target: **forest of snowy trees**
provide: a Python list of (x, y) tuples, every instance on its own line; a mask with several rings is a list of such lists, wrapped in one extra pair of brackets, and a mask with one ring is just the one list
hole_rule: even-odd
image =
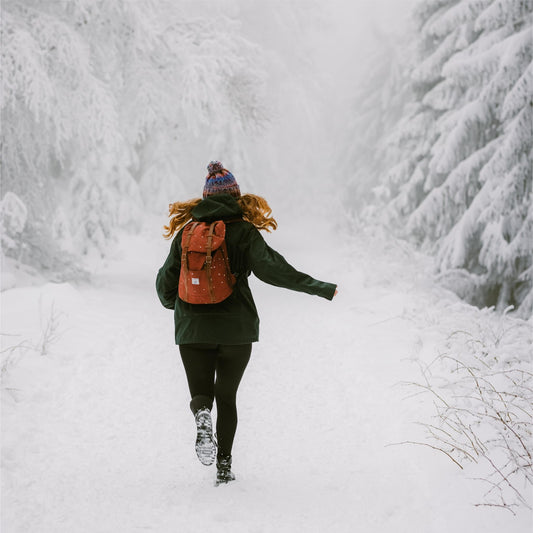
[(179, 183), (187, 176), (191, 135), (221, 153), (234, 144), (233, 138), (258, 128), (264, 119), (261, 103), (261, 78), (256, 48), (239, 34), (237, 22), (221, 15), (204, 20), (173, 1), (70, 1), (8, 0), (2, 3), (2, 188), (3, 249), (12, 256), (43, 269), (60, 270), (77, 256), (103, 251), (115, 227), (139, 225), (143, 209), (180, 192)]
[[(324, 183), (345, 204), (347, 213), (367, 223), (380, 222), (434, 255), (438, 281), (475, 305), (517, 310), (521, 316), (530, 316), (533, 308), (531, 245), (533, 228), (531, 177), (532, 147), (532, 0), (410, 0), (411, 29), (399, 38), (375, 28), (374, 42), (356, 56), (366, 56), (369, 65), (350, 100), (351, 115), (332, 106), (351, 86), (353, 42), (336, 54), (343, 66), (334, 77), (313, 62), (328, 30), (328, 10), (315, 1), (276, 3), (276, 7), (236, 0), (217, 3), (218, 9), (201, 2), (180, 1), (6, 0), (2, 5), (2, 247), (5, 254), (52, 276), (75, 276), (83, 257), (105, 254), (116, 227), (137, 228), (146, 209), (161, 212), (171, 199), (196, 196), (204, 162), (218, 156), (236, 171), (243, 185), (271, 193), (283, 186), (286, 197), (299, 193), (303, 183), (308, 194), (298, 200), (301, 207), (324, 195)], [(276, 146), (290, 147), (290, 157), (280, 157)]]
[(351, 178), (352, 193), (372, 192), (374, 199), (366, 214), (378, 216), (391, 228), (401, 228), (399, 233), (435, 255), (439, 280), (470, 302), (482, 307), (495, 306), (502, 311), (511, 306), (523, 316), (530, 316), (533, 308), (533, 275), (532, 258), (533, 224), (532, 190), (533, 52), (532, 26), (533, 4), (532, 0), (425, 0), (417, 3), (414, 13), (415, 35), (396, 47), (384, 48), (369, 76), (369, 84), (358, 96), (353, 128), (355, 141), (349, 153), (348, 164), (359, 169)]

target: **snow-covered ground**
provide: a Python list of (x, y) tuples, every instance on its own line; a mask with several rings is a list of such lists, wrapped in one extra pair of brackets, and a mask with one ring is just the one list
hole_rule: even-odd
[(283, 226), (267, 240), (295, 266), (321, 279), (339, 283), (340, 294), (332, 302), (251, 281), (262, 320), (261, 342), (256, 344), (239, 392), (239, 425), (234, 450), (235, 484), (214, 488), (214, 470), (198, 463), (194, 451), (194, 424), (188, 408), (188, 389), (173, 336), (172, 313), (159, 305), (154, 288), (155, 273), (165, 259), (169, 244), (160, 237), (161, 219), (152, 219), (139, 236), (123, 236), (111, 258), (88, 285), (52, 284), (10, 289), (2, 294), (3, 383), (2, 392), (2, 529), (5, 533), (230, 532), (326, 532), (519, 533), (530, 531), (531, 513), (522, 510), (515, 516), (502, 509), (473, 506), (482, 500), (484, 489), (443, 455), (426, 447), (391, 444), (424, 438), (416, 422), (431, 415), (433, 407), (427, 397), (409, 399), (400, 382), (420, 380), (417, 359), (432, 360), (444, 334), (437, 326), (445, 313), (469, 312), (453, 295), (434, 287), (427, 274), (427, 261), (398, 245), (388, 250), (368, 238), (323, 237), (324, 249), (310, 248), (300, 228)]

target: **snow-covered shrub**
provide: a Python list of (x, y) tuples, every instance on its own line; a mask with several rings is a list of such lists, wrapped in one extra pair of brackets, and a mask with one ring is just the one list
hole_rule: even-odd
[(420, 442), (444, 453), (459, 466), (486, 485), (485, 497), (475, 505), (499, 506), (512, 511), (517, 507), (533, 507), (533, 330), (531, 323), (505, 315), (497, 315), (487, 310), (474, 312), (457, 309), (454, 316), (449, 314), (445, 320), (440, 317), (439, 330), (449, 332), (439, 349), (439, 356), (429, 364), (421, 363), (423, 382), (408, 385), (431, 396), (436, 411), (432, 421), (420, 421), (426, 431), (427, 443)]
[(15, 194), (11, 192), (7, 192), (0, 202), (0, 230), (2, 249), (5, 253), (16, 253), (21, 245), (19, 238), (26, 224), (28, 215), (27, 209), (23, 201)]
[[(10, 344), (8, 339), (2, 339), (2, 349), (0, 352), (0, 375), (2, 386), (6, 391), (6, 377), (12, 367), (16, 366), (21, 359), (28, 356), (38, 356), (42, 357), (50, 355), (53, 346), (62, 336), (61, 324), (62, 314), (56, 310), (53, 303), (46, 311), (41, 306), (41, 300), (39, 300), (40, 308), (39, 307), (40, 328), (38, 337), (31, 339), (27, 338), (15, 344)], [(11, 335), (11, 337), (18, 337), (18, 335)]]
[[(397, 121), (385, 142), (371, 149), (374, 156), (385, 153), (386, 169), (378, 167), (381, 208), (371, 211), (384, 214), (384, 219), (401, 234), (435, 254), (438, 273), (450, 282), (455, 272), (462, 270), (470, 273), (476, 281), (476, 294), (457, 286), (457, 292), (481, 306), (495, 306), (501, 311), (511, 305), (523, 316), (531, 316), (533, 281), (531, 276), (533, 229), (532, 153), (533, 147), (533, 0), (420, 0), (414, 14), (417, 25), (416, 47), (418, 51), (412, 58), (410, 77), (411, 92), (403, 93), (408, 97), (401, 119)], [(376, 108), (373, 116), (379, 120), (384, 110)], [(360, 156), (362, 163), (370, 157), (367, 153)]]

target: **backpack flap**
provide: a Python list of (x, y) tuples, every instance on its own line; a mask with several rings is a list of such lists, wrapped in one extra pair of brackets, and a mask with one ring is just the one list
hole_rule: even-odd
[[(205, 255), (207, 251), (209, 243), (209, 238), (211, 225), (206, 223), (200, 223), (194, 228), (188, 248), (188, 252), (199, 252)], [(226, 230), (225, 224), (222, 220), (215, 223), (212, 235), (211, 248), (213, 252), (219, 248), (224, 243)], [(184, 235), (189, 230), (185, 229)]]
[(186, 256), (187, 266), (189, 271), (199, 271), (203, 269), (206, 262), (206, 253), (199, 252), (189, 251)]

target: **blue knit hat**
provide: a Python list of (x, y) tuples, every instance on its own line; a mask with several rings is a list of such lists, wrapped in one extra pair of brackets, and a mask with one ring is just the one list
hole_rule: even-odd
[(211, 161), (207, 167), (208, 173), (204, 187), (203, 196), (205, 198), (212, 195), (226, 193), (238, 198), (241, 195), (239, 186), (237, 183), (233, 174), (223, 167), (222, 163), (218, 161)]

